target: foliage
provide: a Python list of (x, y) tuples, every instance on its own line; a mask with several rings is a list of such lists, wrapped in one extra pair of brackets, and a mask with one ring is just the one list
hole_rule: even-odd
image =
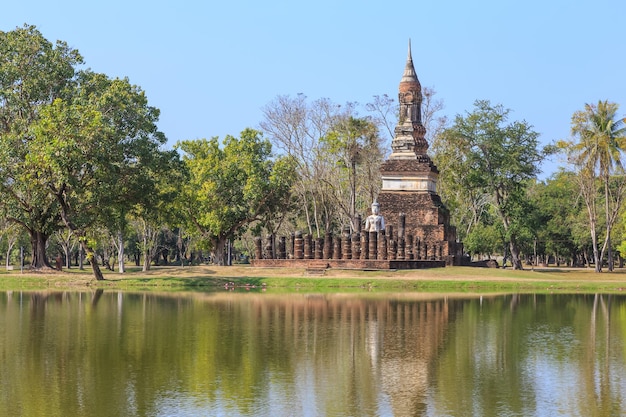
[(286, 157), (272, 158), (270, 142), (262, 138), (260, 132), (246, 128), (239, 139), (231, 136), (226, 137), (222, 148), (217, 138), (182, 141), (176, 145), (183, 153), (183, 159), (190, 173), (190, 179), (181, 189), (179, 207), (183, 210), (189, 229), (193, 228), (200, 237), (210, 245), (215, 263), (222, 264), (226, 262), (224, 250), (227, 240), (239, 237), (252, 222), (267, 221), (282, 214), (290, 205), (291, 188), (296, 178), (294, 158)]
[[(626, 143), (626, 119), (617, 117), (618, 105), (607, 101), (599, 101), (596, 105), (586, 104), (584, 110), (575, 112), (572, 118), (572, 140), (559, 142), (560, 148), (567, 154), (569, 163), (575, 168), (577, 182), (587, 210), (589, 229), (591, 237), (596, 272), (601, 272), (604, 255), (608, 254), (609, 271), (613, 269), (613, 262), (611, 238), (611, 231), (618, 217), (623, 199), (626, 182), (622, 158)], [(598, 242), (600, 207), (604, 209), (604, 242), (600, 251)]]
[(32, 127), (39, 117), (43, 106), (49, 105), (55, 100), (68, 97), (75, 83), (75, 68), (83, 62), (77, 50), (70, 48), (65, 42), (57, 41), (55, 45), (45, 39), (34, 26), (25, 26), (8, 32), (0, 32), (0, 195), (0, 210), (4, 218), (20, 225), (30, 234), (32, 250), (32, 266), (36, 268), (50, 266), (45, 252), (46, 242), (49, 236), (60, 228), (58, 203), (46, 188), (46, 179), (32, 157), (35, 137)]
[(263, 108), (264, 120), (259, 124), (278, 151), (291, 158), (296, 163), (297, 175), (294, 190), (297, 201), (295, 217), (296, 226), (301, 226), (300, 219), (310, 235), (314, 234), (319, 237), (338, 223), (342, 223), (340, 211), (336, 197), (336, 158), (330, 158), (321, 139), (326, 138), (354, 114), (355, 104), (350, 102), (343, 106), (334, 103), (328, 99), (320, 99), (309, 103), (306, 96), (300, 94), (296, 97), (279, 96)]
[(520, 215), (526, 213), (524, 207), (526, 203), (525, 190), (529, 180), (534, 178), (539, 172), (538, 166), (545, 153), (538, 149), (538, 135), (526, 121), (508, 122), (510, 110), (506, 109), (501, 105), (491, 105), (490, 101), (480, 100), (475, 102), (474, 110), (465, 116), (457, 115), (452, 126), (442, 132), (438, 139), (437, 156), (436, 161), (441, 171), (450, 173), (451, 177), (443, 177), (450, 194), (459, 194), (458, 203), (470, 206), (473, 214), (471, 222), (477, 222), (483, 210), (483, 202), (493, 205), (504, 229), (511, 253), (514, 269), (522, 268), (519, 253), (519, 242), (524, 224)]
[(488, 259), (494, 254), (499, 253), (502, 247), (502, 238), (497, 226), (479, 223), (472, 230), (463, 241), (465, 250), (471, 255), (486, 255)]
[(354, 222), (358, 207), (361, 211), (375, 200), (380, 188), (380, 179), (379, 169), (383, 154), (377, 128), (370, 120), (351, 117), (339, 120), (331, 132), (320, 140), (322, 147), (323, 157), (328, 160), (335, 161), (330, 177), (329, 187), (334, 190), (333, 203), (341, 208), (343, 220), (338, 226), (349, 224), (356, 230)]
[(156, 108), (148, 106), (144, 92), (129, 83), (127, 79), (110, 79), (104, 75), (84, 71), (79, 77), (72, 96), (65, 100), (59, 99), (40, 108), (40, 116), (31, 129), (33, 136), (27, 162), (37, 170), (47, 192), (56, 199), (65, 225), (77, 235), (97, 277), (102, 278), (94, 256), (94, 248), (87, 245), (86, 234), (88, 230), (100, 226), (112, 226), (112, 221), (138, 205), (151, 206), (155, 204), (154, 198), (160, 194), (157, 189), (160, 172), (170, 172), (177, 158), (176, 153), (160, 151), (160, 146), (165, 143), (165, 136), (156, 128), (159, 112)]
[[(537, 227), (538, 253), (546, 255), (544, 262), (548, 261), (547, 256), (553, 255), (558, 265), (561, 258), (568, 259), (571, 266), (583, 264), (581, 256), (586, 246), (586, 239), (577, 239), (576, 225), (580, 223), (580, 213), (583, 212), (582, 202), (576, 187), (575, 174), (567, 171), (561, 170), (545, 181), (533, 184), (529, 190), (529, 197), (538, 208), (540, 217), (538, 222), (541, 227)], [(586, 230), (583, 236), (587, 236)]]

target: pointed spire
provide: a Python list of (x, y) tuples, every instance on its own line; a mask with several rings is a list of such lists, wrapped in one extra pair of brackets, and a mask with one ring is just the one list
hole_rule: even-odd
[(411, 41), (409, 38), (408, 49), (408, 55), (407, 60), (401, 82), (419, 82), (417, 77), (412, 58), (411, 49)]

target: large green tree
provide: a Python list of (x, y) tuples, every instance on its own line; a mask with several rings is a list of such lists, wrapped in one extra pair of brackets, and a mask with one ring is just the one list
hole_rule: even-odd
[(58, 202), (48, 191), (46, 182), (37, 165), (32, 163), (32, 148), (35, 137), (32, 127), (40, 116), (42, 106), (50, 105), (54, 100), (68, 98), (76, 81), (76, 67), (82, 63), (82, 56), (64, 42), (51, 43), (33, 26), (25, 26), (8, 32), (0, 32), (0, 196), (0, 213), (8, 220), (22, 226), (30, 235), (32, 254), (31, 267), (38, 268), (50, 266), (46, 254), (46, 244), (49, 237), (61, 227)]
[(530, 187), (528, 195), (538, 209), (541, 227), (536, 230), (537, 243), (536, 248), (538, 256), (544, 263), (548, 263), (549, 257), (553, 256), (558, 266), (562, 260), (568, 260), (569, 266), (581, 265), (584, 261), (582, 256), (584, 248), (576, 242), (575, 224), (576, 226), (580, 213), (584, 211), (576, 185), (575, 174), (571, 172), (561, 170), (544, 181), (538, 181)]
[(273, 158), (269, 141), (263, 139), (260, 132), (246, 128), (239, 137), (226, 136), (221, 147), (218, 138), (181, 141), (177, 145), (190, 174), (190, 179), (181, 188), (179, 207), (189, 224), (188, 229), (193, 228), (200, 237), (208, 243), (213, 255), (213, 262), (220, 265), (227, 264), (225, 249), (228, 240), (239, 237), (252, 222), (265, 221), (285, 210), (290, 201), (292, 184), (297, 180), (294, 159), (290, 157)]
[[(618, 104), (599, 100), (597, 104), (586, 104), (584, 110), (575, 112), (572, 118), (572, 135), (574, 139), (569, 142), (561, 142), (562, 147), (567, 153), (571, 164), (575, 167), (578, 183), (585, 202), (589, 219), (589, 229), (592, 237), (595, 267), (596, 272), (601, 272), (605, 254), (608, 254), (608, 269), (613, 270), (613, 260), (611, 242), (611, 230), (617, 219), (623, 198), (626, 182), (622, 160), (626, 145), (626, 119), (617, 116)], [(598, 236), (599, 213), (598, 206), (603, 204), (605, 233), (602, 247), (599, 251)], [(603, 190), (598, 194), (598, 189)]]
[(477, 195), (487, 195), (502, 223), (511, 256), (512, 264), (515, 269), (522, 269), (520, 256), (519, 241), (524, 228), (524, 219), (519, 217), (525, 212), (526, 199), (525, 190), (529, 180), (535, 178), (539, 172), (539, 163), (543, 160), (544, 154), (538, 147), (538, 135), (526, 121), (508, 122), (510, 111), (501, 105), (492, 105), (488, 100), (475, 101), (474, 110), (463, 116), (457, 115), (452, 126), (442, 132), (440, 150), (445, 156), (436, 160), (439, 165), (443, 161), (449, 161), (451, 166), (439, 166), (441, 171), (453, 169), (460, 174), (456, 179), (460, 190)]
[(37, 170), (39, 179), (45, 186), (46, 193), (56, 199), (63, 222), (79, 239), (97, 279), (103, 279), (95, 254), (94, 245), (88, 238), (88, 232), (98, 227), (110, 227), (121, 216), (138, 206), (154, 208), (160, 195), (159, 180), (175, 170), (178, 154), (174, 151), (162, 151), (161, 146), (167, 141), (157, 127), (159, 112), (156, 108), (149, 106), (144, 92), (138, 87), (130, 84), (127, 79), (109, 79), (106, 75), (83, 71), (79, 76), (71, 97), (65, 100), (57, 99), (50, 104), (41, 107), (39, 117), (31, 128), (32, 136), (30, 152), (26, 157), (26, 162)]

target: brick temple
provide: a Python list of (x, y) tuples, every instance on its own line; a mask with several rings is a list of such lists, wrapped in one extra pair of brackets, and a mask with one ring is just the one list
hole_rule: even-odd
[(450, 225), (450, 218), (448, 210), (437, 193), (437, 183), (439, 171), (427, 154), (428, 144), (425, 138), (426, 129), (423, 125), (421, 112), (422, 96), (421, 86), (414, 68), (409, 41), (409, 52), (403, 75), (399, 85), (399, 103), (400, 107), (398, 124), (395, 128), (391, 156), (381, 165), (382, 187), (378, 197), (381, 213), (389, 224), (395, 224), (400, 221), (401, 213), (405, 218), (404, 232), (411, 235), (421, 243), (425, 257), (444, 260), (449, 265), (457, 265), (461, 263), (463, 246), (457, 242), (456, 228)]
[(361, 230), (362, 220), (357, 218), (357, 230), (351, 232), (348, 227), (338, 236), (328, 235), (322, 238), (317, 238), (297, 232), (288, 237), (268, 237), (264, 242), (257, 237), (254, 258), (251, 262), (253, 266), (283, 266), (317, 268), (396, 269), (418, 269), (460, 264), (462, 259), (462, 244), (456, 242), (456, 229), (449, 223), (449, 213), (437, 192), (438, 169), (427, 154), (428, 144), (425, 138), (426, 129), (423, 125), (421, 112), (422, 96), (421, 86), (414, 68), (409, 40), (409, 52), (403, 75), (399, 85), (399, 120), (395, 129), (391, 156), (381, 165), (382, 187), (377, 202), (386, 225), (385, 229), (374, 232)]

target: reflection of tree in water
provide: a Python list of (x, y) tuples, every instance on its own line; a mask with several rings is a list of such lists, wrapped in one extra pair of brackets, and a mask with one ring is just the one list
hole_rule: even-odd
[(97, 306), (98, 303), (102, 296), (104, 292), (104, 290), (100, 288), (97, 288), (95, 292), (92, 301), (92, 305), (93, 307)]
[(68, 415), (94, 415), (93, 410), (103, 410), (100, 415), (164, 415), (163, 402), (191, 398), (204, 414), (269, 415), (300, 415), (309, 410), (291, 408), (304, 403), (316, 406), (316, 415), (471, 415), (496, 415), (504, 403), (514, 415), (532, 415), (540, 399), (541, 380), (529, 380), (529, 371), (550, 365), (557, 372), (567, 369), (557, 361), (575, 349), (583, 350), (580, 361), (569, 365), (576, 371), (573, 407), (594, 411), (612, 405), (619, 416), (622, 362), (609, 361), (609, 357), (624, 358), (614, 350), (622, 348), (626, 317), (626, 300), (604, 296), (565, 296), (521, 295), (473, 298), (438, 297), (423, 295), (338, 295), (205, 293), (195, 295), (105, 292), (32, 293), (0, 295), (0, 319), (5, 343), (0, 345), (0, 365), (0, 393), (0, 409), (18, 413), (25, 404), (45, 415), (55, 404), (45, 400), (63, 393)]

